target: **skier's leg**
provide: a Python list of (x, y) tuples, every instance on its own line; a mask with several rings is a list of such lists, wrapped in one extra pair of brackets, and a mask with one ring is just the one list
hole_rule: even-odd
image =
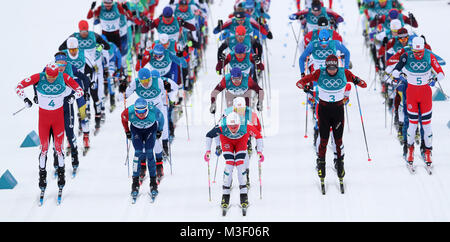
[(63, 106), (64, 110), (64, 121), (65, 131), (70, 148), (71, 152), (72, 164), (73, 167), (78, 167), (79, 162), (78, 159), (77, 143), (73, 128), (74, 126), (74, 113), (73, 104), (70, 104), (65, 101)]

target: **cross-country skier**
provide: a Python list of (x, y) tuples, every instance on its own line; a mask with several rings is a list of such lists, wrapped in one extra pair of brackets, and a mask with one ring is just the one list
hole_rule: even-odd
[(318, 28), (318, 19), (321, 17), (325, 17), (329, 21), (331, 26), (336, 30), (338, 24), (344, 21), (343, 17), (333, 11), (322, 6), (321, 2), (318, 0), (314, 0), (312, 3), (311, 8), (292, 14), (289, 17), (290, 20), (301, 20), (302, 26), (305, 30), (305, 32), (308, 32)]
[(231, 184), (234, 167), (236, 167), (238, 177), (240, 193), (240, 203), (242, 208), (246, 209), (248, 206), (248, 193), (246, 172), (246, 168), (244, 164), (247, 152), (247, 143), (250, 136), (256, 137), (257, 143), (257, 151), (259, 158), (259, 162), (264, 162), (264, 157), (262, 153), (263, 149), (263, 142), (261, 134), (256, 129), (253, 125), (248, 125), (245, 119), (241, 120), (239, 114), (232, 112), (222, 119), (222, 122), (207, 133), (206, 138), (206, 152), (204, 156), (205, 161), (209, 162), (211, 153), (210, 149), (213, 138), (220, 136), (220, 140), (222, 145), (223, 153), (226, 163), (224, 171), (223, 196), (222, 197), (221, 205), (224, 210), (228, 209), (230, 200)]
[[(152, 198), (155, 198), (158, 193), (158, 189), (155, 160), (153, 150), (157, 138), (161, 136), (164, 124), (164, 118), (161, 112), (154, 106), (142, 98), (138, 98), (134, 104), (124, 110), (121, 115), (122, 124), (126, 133), (127, 139), (131, 139), (135, 150), (135, 153), (133, 161), (133, 170), (131, 195), (134, 203), (138, 195), (140, 185), (139, 176), (142, 162), (147, 162), (150, 176), (150, 189)], [(127, 123), (130, 122), (131, 126)]]
[[(405, 73), (403, 78), (407, 80), (408, 84), (406, 101), (409, 120), (409, 125), (407, 135), (408, 152), (407, 159), (409, 166), (413, 166), (414, 156), (414, 140), (418, 123), (419, 115), (421, 118), (424, 132), (425, 150), (423, 156), (427, 166), (431, 168), (432, 162), (431, 156), (432, 144), (432, 131), (431, 126), (432, 104), (432, 92), (430, 86), (434, 86), (435, 82), (443, 79), (444, 75), (443, 71), (436, 58), (429, 50), (425, 48), (425, 40), (421, 37), (415, 37), (412, 42), (412, 48), (405, 49), (405, 53), (401, 57), (392, 74), (396, 78), (400, 77), (401, 72)], [(432, 75), (433, 69), (436, 74), (434, 79)]]
[(349, 69), (350, 57), (350, 53), (346, 47), (339, 41), (331, 39), (330, 32), (326, 29), (324, 29), (319, 32), (319, 39), (309, 43), (305, 50), (302, 54), (299, 59), (299, 65), (302, 78), (305, 74), (305, 67), (306, 57), (311, 55), (311, 59), (309, 68), (312, 74), (313, 70), (317, 70), (325, 65), (325, 61), (328, 56), (332, 54), (335, 55), (338, 50), (344, 55), (344, 65), (345, 69)]
[(233, 99), (238, 96), (245, 97), (246, 101), (246, 106), (251, 106), (251, 94), (250, 90), (253, 90), (258, 96), (257, 110), (262, 112), (262, 108), (264, 97), (264, 92), (262, 88), (248, 75), (242, 72), (239, 67), (234, 67), (229, 74), (226, 74), (211, 93), (211, 101), (210, 112), (215, 114), (216, 110), (216, 101), (217, 95), (225, 89), (226, 91), (225, 95), (226, 103), (226, 107), (231, 107), (233, 103)]
[[(32, 107), (32, 102), (28, 98), (23, 89), (32, 85), (37, 84), (37, 88), (39, 108), (39, 135), (41, 147), (41, 151), (39, 157), (39, 187), (43, 193), (47, 185), (46, 177), (47, 177), (46, 165), (50, 134), (52, 132), (54, 139), (54, 144), (58, 158), (58, 167), (57, 171), (58, 177), (58, 185), (61, 191), (65, 184), (65, 172), (63, 148), (64, 134), (64, 117), (63, 102), (73, 103), (78, 98), (83, 97), (84, 93), (81, 87), (68, 75), (64, 73), (60, 73), (58, 66), (54, 63), (46, 65), (45, 72), (35, 74), (23, 80), (17, 85), (16, 90), (17, 95), (24, 101), (28, 108)], [(73, 95), (72, 90), (76, 92)]]
[(344, 104), (343, 100), (347, 82), (351, 82), (363, 88), (367, 86), (365, 82), (345, 68), (338, 67), (338, 58), (334, 55), (330, 55), (326, 58), (325, 67), (315, 71), (311, 74), (304, 77), (296, 83), (298, 88), (303, 89), (311, 82), (317, 82), (319, 91), (318, 93), (319, 101), (317, 110), (318, 118), (320, 140), (320, 144), (317, 149), (317, 170), (322, 183), (326, 175), (325, 166), (325, 158), (328, 141), (330, 133), (330, 127), (332, 128), (334, 140), (336, 147), (337, 158), (334, 159), (334, 163), (338, 177), (342, 180), (345, 174), (344, 165), (344, 146), (342, 141), (344, 126)]

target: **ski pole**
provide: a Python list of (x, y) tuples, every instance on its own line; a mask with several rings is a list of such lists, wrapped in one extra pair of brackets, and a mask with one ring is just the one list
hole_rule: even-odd
[(261, 176), (262, 170), (261, 163), (259, 160), (258, 165), (259, 174), (260, 190), (260, 199), (262, 199), (262, 180)]
[[(130, 177), (129, 168), (129, 152), (130, 146), (127, 136), (126, 138), (127, 154), (125, 164), (123, 164), (127, 166), (127, 169), (128, 177)], [(125, 111), (127, 107), (126, 104), (126, 94), (124, 91), (123, 95), (124, 101), (124, 109)]]
[(24, 107), (20, 109), (12, 114), (14, 116), (26, 108), (28, 107), (26, 106), (24, 106)]
[(368, 147), (366, 135), (364, 126), (362, 113), (360, 103), (359, 97), (358, 90), (357, 86), (355, 84), (356, 95), (357, 93), (358, 106), (360, 114), (361, 122), (363, 130), (363, 132), (366, 148), (368, 159), (369, 163), (371, 160)]
[(216, 176), (218, 164), (218, 161), (220, 156), (217, 156), (215, 170), (213, 183), (216, 183)]
[(209, 200), (211, 203), (211, 188), (210, 173), (210, 163), (208, 160), (208, 179), (209, 195)]
[(304, 138), (308, 138), (307, 132), (308, 120), (308, 94), (306, 95), (305, 108), (305, 113), (306, 111), (305, 120), (305, 131)]
[(346, 118), (347, 122), (348, 130), (350, 133), (350, 127), (349, 123), (348, 112), (347, 105), (345, 105)]
[[(169, 147), (169, 162), (171, 169), (171, 175), (173, 175), (172, 166), (171, 148), (171, 143), (169, 139), (168, 143)], [(170, 105), (168, 95), (167, 89), (165, 92), (166, 94), (166, 101), (167, 105)]]

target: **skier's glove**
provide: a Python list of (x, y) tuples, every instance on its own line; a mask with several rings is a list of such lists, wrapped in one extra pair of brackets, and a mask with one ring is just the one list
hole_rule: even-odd
[(301, 72), (301, 77), (302, 79), (305, 75), (304, 71), (302, 74)]
[(25, 98), (24, 101), (28, 108), (31, 108), (32, 104), (32, 102), (27, 98)]
[(168, 81), (164, 81), (164, 89), (168, 92), (172, 91), (171, 90), (171, 85)]
[(210, 161), (210, 157), (211, 151), (209, 150), (207, 151), (206, 152), (204, 156), (204, 158), (205, 162), (209, 162)]
[(67, 98), (67, 103), (72, 104), (75, 102), (75, 96), (72, 94), (70, 94)]
[(125, 133), (127, 134), (126, 135), (127, 139), (131, 140), (132, 136), (130, 131), (129, 131)]
[(90, 84), (91, 89), (95, 89), (93, 90), (97, 89), (97, 85), (96, 81), (92, 81)]
[(216, 108), (216, 103), (215, 102), (211, 104), (210, 109), (210, 113), (215, 114)]
[(299, 16), (295, 14), (291, 14), (290, 16), (289, 14), (289, 19), (292, 20), (296, 20), (300, 17)]
[(273, 35), (271, 31), (269, 31), (267, 35), (268, 40), (269, 39), (273, 39)]
[(96, 1), (92, 2), (91, 6), (91, 10), (93, 10), (94, 9), (96, 5)]
[(126, 81), (122, 81), (119, 85), (119, 91), (120, 93), (124, 93), (126, 91), (127, 87), (127, 83)]
[(429, 80), (429, 85), (432, 87), (434, 87), (437, 81), (437, 77), (434, 77)]
[(263, 110), (263, 106), (262, 102), (258, 101), (257, 106), (257, 110), (261, 112)]
[(257, 152), (259, 158), (259, 162), (264, 162), (264, 154), (263, 156), (262, 152)]
[(217, 145), (216, 147), (216, 151), (215, 152), (216, 156), (220, 156), (222, 154), (222, 150), (220, 145)]
[(218, 20), (218, 29), (221, 30), (222, 30), (223, 25), (223, 21), (222, 20)]
[(156, 138), (159, 139), (162, 135), (162, 131), (157, 131), (156, 134)]
[(253, 57), (252, 57), (255, 62), (255, 64), (260, 64), (261, 63), (261, 59), (257, 54), (253, 54)]
[(38, 97), (36, 94), (33, 99), (34, 103), (37, 104), (38, 104)]
[(304, 92), (307, 93), (311, 94), (312, 93), (311, 86), (309, 85), (305, 85), (303, 89)]
[(349, 103), (349, 97), (345, 96), (343, 99), (343, 104), (346, 105)]
[(143, 55), (139, 53), (137, 56), (137, 58), (140, 62), (143, 58)]
[(125, 2), (122, 6), (124, 10), (129, 11), (129, 9), (126, 3)]
[(225, 54), (221, 53), (218, 58), (219, 62), (224, 62), (226, 58)]

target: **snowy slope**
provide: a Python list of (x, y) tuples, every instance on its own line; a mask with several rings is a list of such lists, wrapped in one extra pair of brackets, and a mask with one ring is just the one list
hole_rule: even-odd
[[(312, 144), (311, 120), (308, 125), (308, 139), (303, 138), (305, 123), (304, 93), (294, 86), (299, 76), (298, 67), (292, 68), (295, 44), (287, 16), (295, 10), (292, 0), (275, 0), (271, 8), (272, 19), (270, 24), (275, 38), (268, 42), (271, 74), (272, 102), (264, 114), (266, 133), (263, 169), (263, 199), (259, 200), (259, 184), (256, 157), (251, 160), (251, 187), (249, 200), (251, 204), (247, 217), (243, 217), (234, 205), (226, 218), (220, 216), (221, 181), (223, 169), (223, 157), (219, 161), (216, 183), (212, 184), (213, 202), (208, 202), (208, 186), (207, 167), (203, 159), (205, 134), (215, 123), (209, 111), (209, 94), (220, 78), (213, 70), (216, 60), (216, 36), (211, 36), (207, 52), (207, 71), (202, 72), (188, 107), (190, 136), (188, 140), (184, 117), (180, 120), (173, 145), (173, 176), (168, 165), (165, 166), (165, 177), (159, 188), (160, 193), (155, 204), (149, 204), (146, 194), (148, 190), (148, 179), (141, 188), (141, 196), (135, 205), (130, 205), (129, 196), (131, 182), (125, 165), (126, 145), (119, 114), (122, 105), (112, 114), (107, 114), (104, 129), (91, 142), (91, 150), (86, 157), (80, 157), (80, 171), (76, 179), (68, 178), (61, 207), (56, 206), (56, 180), (50, 177), (44, 207), (38, 207), (38, 148), (18, 149), (20, 143), (31, 130), (37, 130), (37, 107), (22, 112), (13, 118), (11, 114), (23, 106), (14, 93), (14, 87), (21, 79), (41, 70), (44, 64), (50, 61), (59, 44), (70, 34), (77, 30), (77, 22), (86, 15), (91, 1), (65, 1), (71, 4), (70, 10), (55, 0), (40, 1), (22, 1), (20, 13), (6, 12), (0, 20), (9, 23), (3, 31), (10, 34), (2, 38), (1, 53), (7, 53), (1, 63), (4, 80), (0, 83), (2, 101), (7, 104), (0, 126), (0, 150), (2, 157), (0, 172), (9, 169), (20, 183), (14, 190), (0, 190), (0, 221), (450, 221), (450, 185), (447, 143), (450, 130), (445, 126), (450, 118), (447, 102), (434, 103), (433, 128), (435, 173), (430, 177), (421, 166), (414, 177), (406, 170), (396, 136), (390, 133), (390, 115), (385, 129), (383, 101), (378, 91), (358, 89), (363, 112), (370, 154), (372, 161), (368, 163), (355, 93), (353, 89), (348, 110), (350, 130), (346, 128), (344, 136), (347, 191), (344, 196), (339, 193), (336, 175), (331, 169), (332, 155), (329, 151), (327, 171), (327, 196), (321, 195), (315, 167), (315, 154)], [(418, 32), (425, 34), (434, 51), (449, 62), (450, 56), (446, 41), (450, 35), (438, 28), (446, 23), (445, 15), (450, 9), (445, 1), (415, 1), (405, 3), (406, 9), (414, 13), (419, 23)], [(370, 84), (369, 59), (363, 45), (356, 1), (337, 0), (333, 9), (344, 16), (345, 24), (339, 29), (352, 53), (353, 72)], [(211, 8), (215, 24), (232, 10), (232, 0), (217, 1)], [(230, 203), (238, 204), (238, 190), (235, 183)], [(71, 171), (70, 160), (66, 159), (66, 173)], [(215, 156), (211, 161), (211, 174), (214, 174)], [(444, 79), (443, 90), (450, 90), (450, 86)], [(53, 171), (51, 157), (48, 162), (48, 170)], [(447, 65), (443, 71), (450, 73)], [(9, 2), (14, 9), (16, 2)], [(294, 23), (295, 31), (299, 26)]]

